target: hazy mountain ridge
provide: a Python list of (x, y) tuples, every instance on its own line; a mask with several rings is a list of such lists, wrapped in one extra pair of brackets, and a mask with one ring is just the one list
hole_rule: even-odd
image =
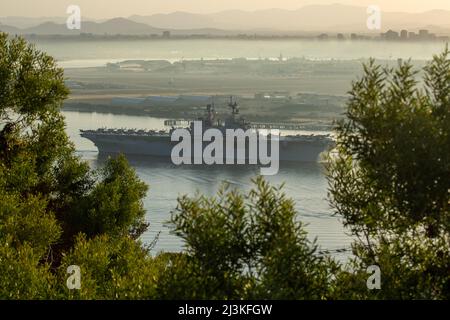
[[(335, 4), (333, 5), (310, 5), (297, 10), (272, 9), (249, 12), (238, 10), (232, 10), (209, 14), (196, 14), (181, 12), (143, 16), (131, 16), (129, 19), (162, 28), (169, 28), (176, 25), (178, 29), (197, 28), (203, 25), (215, 28), (229, 30), (240, 30), (269, 29), (281, 31), (345, 31), (368, 32), (366, 25), (368, 15), (367, 7), (351, 6)], [(393, 28), (410, 28), (417, 29), (429, 25), (450, 28), (450, 11), (442, 10), (433, 10), (421, 13), (382, 12), (382, 30)]]
[[(254, 11), (229, 10), (210, 14), (199, 14), (184, 12), (175, 12), (167, 14), (156, 14), (147, 16), (133, 15), (127, 18), (116, 18), (105, 20), (92, 21), (87, 19), (83, 21), (81, 32), (96, 34), (123, 34), (128, 35), (159, 34), (166, 30), (172, 31), (176, 34), (206, 34), (226, 34), (244, 32), (252, 33), (256, 31), (264, 33), (277, 32), (284, 32), (288, 33), (297, 32), (354, 32), (371, 33), (366, 26), (366, 21), (368, 16), (367, 7), (351, 6), (335, 4), (333, 5), (312, 5), (296, 10), (273, 9)], [(443, 34), (450, 34), (450, 11), (442, 10), (432, 10), (420, 13), (384, 12), (382, 16), (382, 32), (391, 29), (407, 29), (415, 31), (420, 28), (427, 28), (431, 31)], [(78, 34), (81, 30), (67, 30), (64, 17), (44, 18), (5, 17), (0, 19), (0, 29), (10, 33), (33, 34)], [(41, 23), (35, 26), (17, 29), (18, 26), (29, 25), (32, 21)], [(17, 21), (17, 25), (7, 23)], [(380, 33), (376, 29), (374, 33)]]
[[(72, 30), (68, 29), (65, 23), (45, 22), (33, 27), (21, 29), (16, 28), (16, 33), (25, 34), (47, 35), (51, 34), (66, 35), (83, 33), (102, 34), (132, 34), (136, 35), (157, 33), (156, 34), (162, 33), (163, 29), (155, 28), (145, 24), (136, 22), (123, 18), (114, 18), (103, 22), (82, 21), (81, 30)], [(7, 30), (11, 28), (10, 26), (0, 25), (0, 30), (8, 32)]]

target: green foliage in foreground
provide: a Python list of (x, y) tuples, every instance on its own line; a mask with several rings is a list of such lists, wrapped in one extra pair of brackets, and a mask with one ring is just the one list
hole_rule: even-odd
[[(21, 39), (0, 34), (0, 299), (347, 299), (400, 299), (423, 298), (441, 299), (450, 297), (449, 192), (450, 188), (449, 151), (450, 64), (447, 52), (434, 58), (425, 71), (425, 90), (419, 90), (410, 64), (402, 64), (395, 70), (383, 70), (372, 62), (367, 65), (363, 78), (353, 84), (347, 117), (338, 127), (337, 156), (331, 158), (327, 167), (330, 184), (330, 201), (356, 239), (354, 246), (355, 259), (346, 267), (318, 254), (315, 242), (309, 240), (290, 199), (279, 188), (271, 186), (261, 178), (256, 178), (254, 191), (243, 194), (226, 186), (214, 197), (182, 197), (170, 220), (173, 233), (185, 241), (186, 249), (183, 253), (161, 253), (154, 257), (138, 238), (148, 228), (142, 201), (148, 189), (122, 156), (108, 161), (103, 169), (93, 170), (75, 155), (73, 146), (66, 136), (60, 108), (68, 93), (64, 83), (63, 72), (51, 57), (38, 51)], [(366, 267), (373, 264), (381, 266), (382, 290), (368, 291)], [(71, 264), (81, 267), (81, 290), (70, 290), (66, 287), (67, 269)]]
[[(9, 39), (5, 34), (0, 34), (0, 272), (0, 298), (36, 299), (73, 297), (71, 293), (64, 291), (67, 262), (85, 261), (84, 278), (86, 285), (93, 284), (92, 288), (86, 287), (74, 297), (88, 298), (103, 297), (108, 298), (133, 296), (143, 291), (133, 289), (136, 282), (148, 273), (139, 269), (151, 258), (136, 240), (147, 228), (142, 200), (148, 188), (139, 178), (123, 157), (109, 161), (104, 168), (94, 171), (75, 155), (73, 145), (66, 137), (64, 119), (60, 112), (60, 108), (68, 93), (64, 83), (63, 70), (56, 67), (54, 59), (40, 52), (20, 38)], [(131, 286), (129, 294), (124, 288), (124, 282)], [(107, 288), (115, 286), (116, 290), (106, 293)], [(132, 281), (126, 281), (127, 277), (137, 279)]]
[(423, 71), (423, 88), (419, 88), (416, 73), (409, 62), (401, 63), (396, 70), (383, 69), (372, 61), (365, 67), (365, 75), (353, 84), (345, 120), (341, 121), (337, 128), (338, 139), (337, 144), (338, 156), (331, 159), (328, 166), (331, 202), (337, 214), (344, 218), (344, 223), (358, 239), (353, 248), (357, 256), (354, 268), (362, 272), (367, 265), (378, 264), (382, 271), (382, 288), (373, 297), (393, 299), (441, 299), (450, 297), (450, 58), (450, 52), (447, 48), (441, 55), (435, 56)]
[[(164, 292), (164, 298), (204, 299), (208, 298), (227, 299), (249, 298), (254, 299), (320, 299), (328, 296), (330, 278), (337, 267), (332, 261), (316, 255), (316, 246), (308, 240), (302, 225), (298, 220), (293, 201), (285, 197), (280, 189), (271, 186), (259, 177), (255, 182), (255, 189), (246, 195), (226, 188), (220, 191), (217, 198), (207, 198), (200, 196), (194, 198), (182, 197), (179, 201), (179, 205), (171, 220), (174, 233), (183, 239), (186, 245), (185, 258), (179, 261), (180, 267), (171, 269), (165, 276), (168, 286)], [(192, 279), (198, 279), (199, 283), (192, 283)], [(186, 279), (186, 268), (190, 272)]]

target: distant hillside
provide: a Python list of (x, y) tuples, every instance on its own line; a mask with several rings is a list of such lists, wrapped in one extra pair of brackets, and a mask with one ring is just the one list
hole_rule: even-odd
[[(380, 33), (378, 30), (371, 31), (366, 28), (366, 21), (368, 16), (366, 7), (335, 4), (331, 5), (310, 5), (297, 10), (270, 9), (251, 12), (236, 10), (232, 10), (209, 14), (198, 14), (182, 12), (175, 12), (167, 14), (158, 14), (146, 16), (140, 15), (134, 15), (127, 18), (116, 18), (104, 21), (90, 21), (84, 20), (81, 31), (66, 29), (63, 17), (54, 17), (45, 22), (40, 18), (0, 17), (0, 27), (5, 31), (12, 33), (48, 35), (49, 34), (59, 34), (63, 35), (83, 33), (137, 35), (160, 34), (165, 30), (169, 30), (176, 34), (203, 34), (218, 35), (244, 33), (273, 34), (280, 34), (330, 32), (335, 33), (339, 32)], [(443, 35), (450, 34), (450, 11), (440, 10), (434, 10), (421, 13), (382, 12), (382, 31), (407, 29), (412, 31), (416, 31), (421, 28), (426, 28), (433, 32)], [(36, 26), (23, 28), (23, 26), (40, 21)]]
[(206, 15), (195, 14), (183, 12), (175, 12), (168, 14), (157, 14), (150, 16), (146, 16), (134, 15), (129, 17), (130, 20), (137, 22), (144, 23), (148, 25), (157, 26), (158, 28), (177, 29), (189, 29), (212, 28), (216, 28), (217, 26), (213, 18)]
[(0, 25), (0, 30), (11, 33), (20, 34), (54, 35), (56, 34), (61, 35), (66, 35), (83, 33), (102, 34), (119, 34), (128, 35), (159, 34), (164, 30), (157, 28), (155, 28), (145, 24), (136, 22), (123, 18), (114, 18), (101, 23), (86, 21), (82, 21), (81, 30), (69, 30), (65, 23), (61, 24), (50, 22), (45, 22), (34, 27), (22, 29), (20, 29), (8, 26)]
[[(10, 16), (5, 17), (0, 17), (0, 24), (6, 25), (13, 26), (17, 28), (22, 29), (30, 28), (36, 26), (45, 22), (52, 22), (60, 24), (65, 23), (67, 17), (24, 17)], [(89, 20), (88, 18), (83, 20)]]
[[(178, 12), (145, 16), (132, 16), (128, 19), (161, 28), (167, 28), (188, 29), (205, 27), (229, 30), (255, 30), (302, 31), (368, 32), (366, 22), (368, 15), (365, 7), (334, 4), (332, 5), (314, 5), (306, 6), (298, 10), (269, 9), (251, 12), (236, 10), (225, 11), (212, 14), (197, 14)], [(408, 13), (386, 12), (382, 13), (382, 30), (408, 28), (416, 29), (431, 25), (441, 28), (449, 32), (450, 26), (450, 11), (440, 10), (434, 10), (421, 13)]]
[(0, 31), (5, 32), (11, 34), (20, 34), (21, 32), (22, 31), (18, 28), (6, 25), (4, 25), (0, 23)]

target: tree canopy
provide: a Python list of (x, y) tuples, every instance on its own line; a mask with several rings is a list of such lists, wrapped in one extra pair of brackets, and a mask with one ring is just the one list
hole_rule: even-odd
[(66, 136), (64, 118), (59, 110), (68, 94), (64, 81), (63, 69), (58, 68), (54, 59), (36, 49), (21, 38), (9, 38), (5, 33), (0, 35), (0, 254), (0, 267), (3, 271), (0, 282), (0, 298), (41, 298), (58, 297), (59, 291), (55, 289), (66, 283), (57, 277), (65, 273), (64, 264), (82, 248), (87, 249), (105, 243), (104, 249), (121, 250), (128, 242), (131, 251), (145, 251), (135, 239), (146, 230), (145, 213), (142, 200), (148, 187), (140, 181), (133, 169), (129, 167), (123, 156), (108, 161), (104, 168), (94, 171), (75, 154), (73, 145)]
[(374, 264), (380, 265), (384, 287), (377, 295), (387, 298), (448, 298), (450, 293), (450, 118), (450, 53), (447, 47), (442, 54), (434, 56), (424, 69), (421, 81), (410, 62), (400, 63), (396, 69), (383, 68), (371, 60), (364, 68), (364, 77), (353, 83), (345, 119), (337, 125), (337, 146), (338, 156), (331, 158), (328, 167), (331, 201), (336, 213), (344, 218), (344, 223), (359, 240), (354, 247), (359, 266)]
[[(408, 61), (393, 69), (383, 68), (371, 60), (364, 67), (364, 75), (352, 85), (345, 119), (337, 124), (336, 152), (330, 154), (326, 165), (331, 205), (355, 239), (352, 260), (344, 266), (330, 257), (319, 254), (316, 242), (309, 240), (292, 201), (284, 193), (282, 187), (271, 186), (260, 177), (255, 178), (253, 191), (244, 193), (225, 185), (215, 197), (181, 196), (169, 222), (172, 232), (184, 241), (185, 249), (178, 253), (150, 254), (150, 247), (138, 240), (147, 227), (143, 200), (148, 189), (122, 155), (108, 160), (102, 168), (95, 170), (77, 156), (73, 145), (67, 137), (61, 107), (69, 92), (64, 83), (64, 74), (53, 58), (41, 52), (21, 38), (12, 38), (0, 33), (0, 299), (373, 299), (448, 299), (450, 295), (450, 201), (450, 62), (448, 49), (433, 58), (420, 75)], [(66, 286), (67, 266), (80, 265), (83, 281), (79, 290), (71, 290)], [(381, 270), (382, 290), (368, 290), (366, 268), (377, 264)]]

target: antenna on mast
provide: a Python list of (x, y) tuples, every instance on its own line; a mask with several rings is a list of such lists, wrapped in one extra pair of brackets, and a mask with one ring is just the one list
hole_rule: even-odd
[(233, 96), (230, 96), (230, 101), (228, 105), (232, 110), (232, 114), (235, 115), (239, 114), (239, 109), (238, 105), (236, 101), (233, 102)]

